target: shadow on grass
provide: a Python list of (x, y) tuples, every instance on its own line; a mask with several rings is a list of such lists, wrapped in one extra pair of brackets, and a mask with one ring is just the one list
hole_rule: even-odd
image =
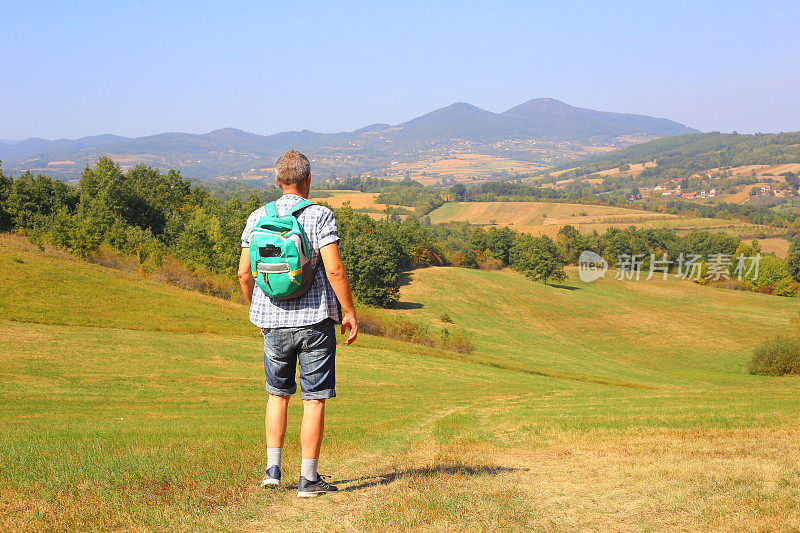
[(550, 287), (568, 290), (572, 291), (575, 290), (579, 290), (579, 287), (560, 284), (549, 284)]
[(406, 302), (400, 301), (396, 303), (394, 308), (404, 310), (417, 309), (421, 309), (423, 306), (423, 304), (414, 302)]
[(399, 273), (398, 278), (399, 286), (403, 286), (408, 285), (410, 284), (412, 279), (411, 276), (411, 271), (404, 271)]
[(338, 480), (332, 483), (337, 484), (353, 484), (339, 489), (339, 492), (347, 492), (360, 490), (376, 486), (385, 485), (406, 477), (417, 478), (428, 478), (440, 475), (485, 476), (492, 476), (508, 472), (529, 471), (527, 468), (494, 467), (482, 465), (478, 466), (456, 465), (435, 466), (394, 471), (389, 473), (350, 479)]

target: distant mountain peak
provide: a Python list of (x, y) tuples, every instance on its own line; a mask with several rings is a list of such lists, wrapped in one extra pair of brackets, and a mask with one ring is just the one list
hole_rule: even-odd
[(698, 131), (676, 122), (637, 114), (607, 112), (572, 106), (552, 98), (535, 98), (505, 111), (501, 114), (520, 123), (528, 135), (567, 138), (589, 138), (599, 136), (615, 137), (621, 135), (642, 133), (659, 137), (696, 132)]
[(352, 172), (378, 169), (399, 158), (429, 157), (432, 151), (445, 150), (464, 141), (475, 143), (475, 150), (498, 149), (495, 143), (512, 140), (516, 146), (507, 156), (521, 159), (542, 157), (538, 150), (526, 152), (525, 141), (560, 140), (603, 142), (612, 147), (622, 135), (640, 134), (650, 138), (690, 133), (696, 131), (676, 122), (641, 115), (605, 112), (571, 106), (554, 98), (535, 98), (501, 113), (495, 113), (462, 101), (456, 102), (399, 124), (373, 124), (355, 131), (325, 134), (304, 130), (261, 135), (230, 127), (218, 129), (205, 134), (163, 133), (136, 138), (102, 135), (73, 140), (48, 140), (32, 138), (15, 143), (0, 142), (0, 159), (8, 171), (21, 171), (29, 168), (73, 179), (84, 166), (93, 164), (100, 155), (107, 154), (163, 167), (173, 166), (196, 177), (205, 178), (250, 173), (250, 169), (268, 166), (290, 147), (319, 158), (317, 163), (330, 172)]
[(224, 127), (226, 128), (222, 128), (209, 132), (208, 134), (232, 133), (250, 133), (243, 130), (231, 127)]
[(535, 98), (511, 108), (503, 113), (503, 115), (520, 117), (534, 113), (553, 112), (565, 112), (576, 108), (559, 100), (551, 98)]
[(381, 123), (374, 123), (356, 130), (352, 133), (357, 134), (368, 133), (372, 133), (385, 130), (391, 127), (391, 124)]

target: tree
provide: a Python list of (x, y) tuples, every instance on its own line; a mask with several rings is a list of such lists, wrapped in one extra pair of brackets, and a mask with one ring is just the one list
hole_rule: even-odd
[(776, 257), (769, 255), (763, 255), (760, 259), (757, 279), (752, 282), (752, 286), (757, 290), (761, 289), (767, 292), (781, 296), (794, 296), (796, 289), (796, 285), (792, 284), (792, 279), (786, 264)]
[(511, 263), (513, 268), (535, 281), (546, 283), (553, 281), (561, 281), (567, 278), (564, 268), (564, 260), (556, 244), (548, 236), (534, 237), (528, 234), (521, 234), (517, 239), (511, 251)]
[(34, 176), (31, 172), (27, 171), (7, 185), (8, 196), (5, 202), (5, 209), (11, 219), (14, 226), (25, 229), (42, 228), (46, 226), (49, 219), (62, 208), (73, 210), (77, 203), (78, 199), (73, 188), (59, 180), (55, 180), (43, 175)]
[(491, 251), (493, 256), (499, 260), (505, 265), (510, 264), (510, 255), (514, 240), (514, 234), (509, 228), (505, 227), (500, 228), (493, 227), (488, 230), (486, 236), (486, 248)]
[(453, 201), (461, 202), (465, 200), (467, 192), (466, 185), (459, 183), (457, 183), (450, 188), (450, 195)]
[(354, 295), (360, 301), (364, 304), (383, 307), (393, 307), (399, 299), (399, 277), (401, 252), (397, 243), (393, 243), (386, 239), (375, 238), (379, 234), (361, 234), (354, 237), (343, 240), (341, 244), (343, 260)]
[(2, 170), (2, 163), (0, 160), (0, 231), (7, 231), (11, 229), (13, 225), (13, 221), (11, 213), (9, 212), (7, 203), (13, 184), (13, 180), (9, 177), (4, 177)]
[(785, 172), (781, 174), (784, 177), (787, 184), (794, 189), (800, 188), (800, 179), (796, 173), (792, 172)]
[(571, 264), (577, 264), (581, 252), (587, 249), (587, 245), (586, 241), (577, 230), (571, 225), (565, 225), (557, 232), (556, 240), (562, 252), (564, 259)]
[(800, 282), (800, 240), (796, 238), (794, 239), (790, 247), (786, 261), (786, 266), (789, 274), (794, 281)]

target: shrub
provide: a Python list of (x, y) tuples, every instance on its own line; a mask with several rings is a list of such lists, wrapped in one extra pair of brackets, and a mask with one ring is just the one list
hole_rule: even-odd
[(748, 370), (750, 374), (778, 376), (790, 374), (800, 374), (800, 337), (796, 336), (789, 337), (785, 336), (778, 336), (767, 341), (755, 348)]
[(474, 346), (470, 338), (465, 334), (461, 332), (451, 332), (445, 328), (444, 333), (444, 343), (443, 341), (444, 348), (460, 353), (468, 354), (474, 352)]
[(745, 290), (745, 286), (740, 280), (736, 279), (730, 279), (721, 281), (719, 286), (722, 288), (732, 290), (741, 290), (739, 291)]
[(764, 294), (773, 294), (774, 289), (774, 285), (763, 285), (756, 288), (755, 287), (755, 292), (761, 293)]
[(448, 313), (442, 313), (439, 318), (440, 321), (446, 323), (453, 323), (452, 319)]
[(444, 349), (461, 353), (471, 353), (475, 350), (472, 342), (466, 334), (459, 332), (451, 332), (445, 328), (440, 337), (431, 333), (428, 328), (412, 321), (395, 316), (388, 316), (373, 309), (363, 309), (359, 314), (359, 327), (361, 332), (368, 334), (390, 338), (434, 348)]
[(494, 271), (503, 269), (503, 264), (501, 260), (493, 258), (487, 257), (478, 262), (478, 268), (482, 270), (489, 270)]

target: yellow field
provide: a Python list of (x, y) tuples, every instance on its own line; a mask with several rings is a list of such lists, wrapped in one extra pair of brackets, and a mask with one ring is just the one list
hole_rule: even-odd
[(393, 207), (413, 211), (415, 208), (404, 206), (390, 206), (387, 204), (376, 203), (376, 199), (380, 193), (367, 193), (354, 190), (329, 190), (331, 191), (324, 191), (332, 196), (321, 198), (314, 198), (312, 193), (311, 199), (316, 202), (327, 204), (333, 208), (341, 208), (347, 201), (352, 209), (376, 209), (383, 212), (387, 207)]
[[(641, 228), (666, 228), (674, 230), (680, 234), (697, 229), (712, 231), (722, 231), (741, 238), (750, 238), (762, 232), (769, 237), (777, 237), (783, 230), (741, 221), (695, 217), (681, 217), (677, 215), (606, 206), (565, 203), (541, 202), (451, 202), (429, 213), (432, 223), (455, 221), (469, 222), (473, 224), (505, 226), (523, 232), (554, 237), (560, 228), (568, 224), (585, 234), (595, 231), (602, 233), (612, 227), (624, 228), (632, 225)], [(770, 241), (769, 247), (780, 246)]]
[(781, 237), (771, 237), (773, 238), (757, 239), (761, 246), (763, 253), (773, 253), (780, 258), (785, 258), (787, 257), (790, 245), (790, 241)]
[(354, 190), (343, 190), (339, 191), (324, 191), (330, 193), (331, 197), (320, 198), (314, 199), (312, 194), (312, 198), (316, 201), (328, 204), (333, 208), (338, 208), (342, 207), (344, 203), (349, 202), (351, 208), (355, 209), (370, 208), (385, 209), (385, 204), (376, 204), (375, 200), (379, 193), (365, 193)]
[(656, 167), (655, 160), (641, 164), (631, 164), (629, 170), (623, 172), (617, 167), (610, 169), (596, 172), (589, 175), (616, 176), (635, 176), (641, 173), (646, 168)]
[(590, 233), (594, 230), (601, 232), (610, 226), (626, 227), (632, 225), (642, 226), (652, 220), (676, 218), (676, 215), (663, 214), (616, 207), (567, 203), (533, 202), (470, 202), (468, 203), (448, 203), (429, 214), (433, 223), (456, 221), (469, 222), (475, 224), (505, 226), (523, 232), (539, 235), (555, 236), (559, 229), (565, 225), (570, 224), (583, 233)]
[[(554, 183), (543, 184), (544, 187), (553, 188), (560, 188), (565, 186), (568, 184), (573, 183), (577, 180), (574, 178), (568, 178), (570, 179), (561, 180)], [(604, 178), (582, 178), (576, 181), (582, 181), (588, 183), (592, 185), (596, 185), (601, 184), (604, 180)]]
[(741, 204), (746, 202), (750, 197), (749, 193), (752, 188), (757, 186), (774, 185), (766, 182), (759, 182), (753, 185), (748, 185), (740, 187), (736, 192), (728, 194), (722, 194), (716, 198), (716, 200), (731, 203), (736, 203)]
[(449, 156), (424, 159), (420, 161), (408, 162), (393, 164), (384, 171), (389, 178), (395, 177), (402, 178), (407, 171), (411, 178), (427, 185), (432, 184), (444, 178), (450, 178), (460, 181), (482, 181), (488, 178), (492, 172), (505, 171), (511, 173), (528, 173), (538, 171), (548, 167), (527, 162), (481, 154), (456, 154)]

